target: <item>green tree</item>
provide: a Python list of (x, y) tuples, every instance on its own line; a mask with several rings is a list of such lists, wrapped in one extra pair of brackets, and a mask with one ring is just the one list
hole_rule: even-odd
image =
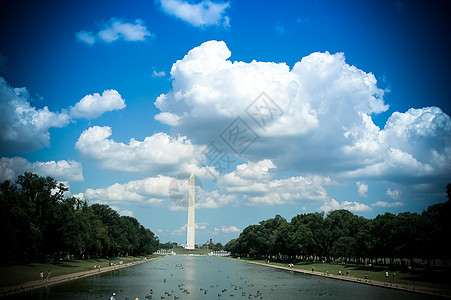
[(39, 261), (64, 257), (96, 257), (115, 256), (125, 254), (148, 254), (153, 252), (157, 249), (158, 241), (153, 232), (143, 227), (134, 217), (120, 217), (118, 213), (106, 205), (95, 204), (91, 207), (83, 200), (71, 197), (65, 198), (66, 187), (51, 177), (43, 177), (30, 173), (19, 176), (15, 184), (8, 180), (0, 183), (0, 228), (3, 240), (9, 246), (1, 248), (0, 252), (4, 258), (3, 262), (14, 262)]
[(224, 245), (224, 250), (227, 251), (231, 252), (233, 254), (237, 254), (238, 252), (236, 246), (237, 248), (237, 239), (233, 239), (226, 243), (225, 247)]
[(312, 256), (316, 253), (314, 252), (316, 242), (313, 234), (312, 229), (309, 225), (312, 225), (311, 222), (313, 218), (309, 215), (304, 214), (302, 215), (298, 215), (292, 218), (290, 225), (291, 229), (290, 231), (290, 235), (289, 250), (290, 254), (304, 256)]
[(222, 251), (224, 249), (224, 245), (223, 247), (222, 243), (219, 242), (214, 245), (212, 250), (215, 251)]

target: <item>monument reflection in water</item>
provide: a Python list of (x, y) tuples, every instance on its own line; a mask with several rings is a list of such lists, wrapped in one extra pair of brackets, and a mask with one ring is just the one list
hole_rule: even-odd
[(188, 213), (187, 234), (187, 240), (186, 249), (195, 249), (195, 177), (193, 173), (191, 173), (190, 177), (189, 194)]
[(166, 257), (142, 264), (50, 287), (29, 293), (18, 295), (5, 299), (108, 299), (114, 291), (117, 295), (116, 299), (177, 299), (295, 299), (431, 299), (431, 296), (412, 293), (310, 275), (301, 274), (296, 272), (275, 269), (268, 267), (255, 265), (223, 258), (203, 256), (177, 256)]

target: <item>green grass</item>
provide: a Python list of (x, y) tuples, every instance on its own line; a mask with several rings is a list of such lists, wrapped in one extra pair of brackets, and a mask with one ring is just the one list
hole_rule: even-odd
[[(44, 277), (45, 279), (49, 270), (52, 277), (86, 271), (93, 269), (94, 265), (98, 266), (99, 265), (103, 268), (108, 266), (110, 262), (116, 262), (118, 265), (120, 260), (126, 263), (132, 262), (137, 260), (141, 260), (141, 257), (128, 256), (130, 257), (122, 257), (106, 259), (92, 259), (80, 260), (58, 261), (42, 263), (37, 263), (0, 267), (0, 286), (2, 287), (18, 285), (30, 281), (39, 280), (39, 275), (40, 271), (44, 271)], [(151, 255), (147, 258), (155, 257), (158, 255)]]
[(187, 254), (204, 255), (208, 254), (208, 253), (212, 252), (212, 250), (206, 249), (184, 249), (178, 248), (180, 249), (172, 249), (175, 253), (180, 255)]
[[(346, 277), (346, 271), (350, 270), (350, 277), (364, 279), (366, 274), (368, 274), (368, 280), (377, 281), (394, 285), (407, 285), (421, 287), (437, 288), (451, 290), (451, 276), (450, 272), (438, 271), (432, 272), (422, 271), (408, 272), (406, 271), (392, 270), (380, 267), (373, 267), (353, 265), (313, 262), (300, 262), (294, 264), (294, 268), (308, 271), (312, 271), (313, 266), (317, 272), (325, 273), (328, 271), (330, 275), (337, 274), (341, 269), (342, 276)], [(289, 262), (284, 262), (270, 261), (270, 265), (287, 267)], [(259, 260), (247, 258), (240, 258), (246, 260), (260, 262), (264, 263), (264, 260)], [(385, 271), (389, 271), (389, 277), (385, 278)], [(393, 277), (393, 272), (396, 272), (396, 278)]]

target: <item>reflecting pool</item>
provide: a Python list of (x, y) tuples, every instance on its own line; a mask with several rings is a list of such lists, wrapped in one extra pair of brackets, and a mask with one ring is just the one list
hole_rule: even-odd
[(223, 258), (204, 256), (185, 256), (177, 255), (165, 257), (141, 264), (68, 282), (47, 287), (6, 298), (7, 299), (108, 299), (115, 291), (117, 299), (178, 299), (321, 299), (431, 299), (431, 296), (412, 293), (379, 287), (282, 270)]

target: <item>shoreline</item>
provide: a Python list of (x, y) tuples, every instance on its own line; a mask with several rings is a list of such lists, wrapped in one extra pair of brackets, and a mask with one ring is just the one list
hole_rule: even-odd
[(54, 277), (49, 281), (43, 280), (38, 280), (26, 282), (18, 285), (2, 287), (0, 290), (0, 298), (16, 294), (54, 285), (87, 277), (128, 267), (133, 266), (154, 260), (164, 256), (159, 257), (155, 257), (144, 260), (140, 260), (122, 264), (118, 265), (110, 266), (102, 268), (101, 271), (95, 270), (84, 271), (62, 275)]
[(339, 276), (334, 274), (327, 275), (321, 272), (290, 268), (276, 265), (266, 264), (262, 262), (254, 261), (243, 260), (229, 257), (229, 259), (258, 265), (268, 267), (275, 268), (283, 270), (290, 271), (322, 277), (327, 278), (338, 280), (343, 280), (361, 284), (371, 285), (385, 288), (389, 288), (398, 290), (434, 296), (442, 297), (451, 298), (451, 290), (412, 286), (404, 284), (390, 284), (378, 281), (357, 278), (355, 277), (348, 277), (343, 275)]

